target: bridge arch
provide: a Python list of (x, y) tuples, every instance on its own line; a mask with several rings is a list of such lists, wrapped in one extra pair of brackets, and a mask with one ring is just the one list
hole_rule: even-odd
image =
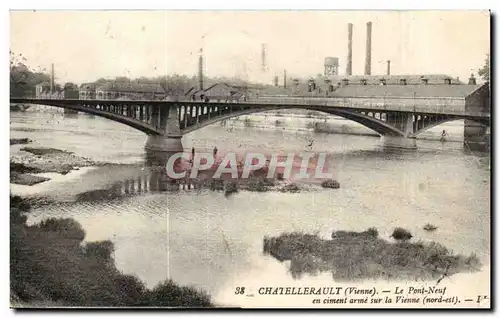
[(155, 129), (152, 125), (146, 122), (114, 112), (105, 111), (97, 107), (104, 106), (99, 104), (95, 104), (96, 107), (91, 107), (74, 104), (65, 103), (64, 100), (48, 100), (38, 99), (34, 100), (28, 99), (20, 99), (15, 101), (15, 103), (21, 103), (28, 104), (41, 105), (73, 110), (97, 116), (105, 118), (128, 126), (132, 128), (136, 129), (149, 135), (160, 135), (162, 134), (159, 130)]
[[(218, 122), (236, 117), (262, 112), (287, 109), (296, 109), (316, 111), (344, 118), (358, 123), (373, 130), (381, 135), (404, 136), (404, 133), (400, 130), (390, 125), (379, 119), (360, 113), (338, 109), (326, 109), (323, 107), (307, 106), (303, 107), (299, 106), (295, 107), (286, 107), (278, 106), (276, 107), (267, 107), (238, 110), (223, 114), (210, 116), (203, 114), (199, 121), (181, 129), (182, 133), (186, 134), (204, 127)], [(218, 105), (218, 107), (222, 107), (225, 105)]]
[(428, 130), (443, 124), (449, 122), (463, 120), (465, 119), (457, 118), (447, 118), (442, 120), (428, 124), (422, 128), (419, 129), (413, 133), (413, 137), (417, 137), (420, 134)]
[[(465, 128), (465, 124), (466, 118), (450, 117), (448, 117), (441, 120), (427, 124), (422, 128), (419, 129), (413, 133), (412, 137), (416, 137), (420, 134), (428, 130), (448, 122), (459, 121), (464, 121), (464, 126)], [(479, 124), (489, 126), (486, 122), (479, 120), (477, 120), (469, 119)]]

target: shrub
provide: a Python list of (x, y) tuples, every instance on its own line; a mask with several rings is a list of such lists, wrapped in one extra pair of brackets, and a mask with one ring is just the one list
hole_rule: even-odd
[(335, 189), (340, 188), (340, 185), (338, 181), (330, 179), (326, 180), (324, 180), (321, 184), (322, 187), (325, 188), (331, 188)]
[(238, 187), (236, 183), (234, 182), (226, 182), (224, 188), (225, 194), (226, 196), (231, 194), (234, 193), (238, 192)]
[(291, 183), (284, 186), (284, 187), (279, 190), (282, 192), (288, 192), (295, 193), (300, 191), (300, 188), (295, 183)]
[(369, 228), (366, 232), (367, 234), (376, 238), (377, 236), (378, 238), (378, 230), (374, 227)]
[(266, 180), (268, 179), (257, 179), (255, 180), (250, 180), (248, 184), (248, 189), (249, 191), (264, 192), (268, 191), (268, 185), (270, 185), (271, 184), (267, 181)]
[(85, 232), (82, 227), (79, 223), (72, 219), (68, 218), (62, 219), (50, 218), (42, 221), (38, 226), (41, 229), (45, 231), (51, 231), (56, 232), (65, 238), (79, 240), (77, 241), (82, 241), (85, 236)]
[(134, 306), (140, 305), (146, 291), (146, 289), (142, 282), (136, 277), (131, 275), (119, 275), (114, 278), (114, 281), (118, 289), (123, 295), (125, 298), (125, 302), (127, 305)]
[(391, 236), (393, 239), (400, 241), (398, 240), (405, 241), (411, 239), (412, 237), (411, 233), (407, 230), (403, 228), (399, 227), (398, 227), (396, 228), (395, 228)]
[(429, 231), (434, 231), (438, 228), (437, 227), (429, 223), (427, 223), (423, 228), (424, 230)]
[(199, 291), (192, 287), (183, 287), (176, 285), (172, 280), (168, 280), (158, 285), (152, 290), (147, 292), (142, 305), (164, 307), (212, 307), (210, 296), (203, 291)]
[(108, 240), (103, 241), (91, 242), (86, 243), (85, 247), (85, 251), (88, 256), (91, 256), (106, 260), (111, 260), (111, 256), (114, 251), (114, 246), (112, 242)]
[(224, 181), (221, 179), (211, 179), (209, 185), (210, 189), (214, 191), (219, 190), (224, 190)]

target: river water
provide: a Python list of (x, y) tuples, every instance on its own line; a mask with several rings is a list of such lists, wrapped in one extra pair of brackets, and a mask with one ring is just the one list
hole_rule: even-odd
[[(256, 127), (246, 127), (239, 121), (205, 127), (184, 137), (183, 144), (187, 149), (196, 148), (230, 150), (265, 149), (269, 151), (295, 150), (300, 152), (314, 139), (312, 151), (329, 153), (333, 161), (333, 174), (342, 187), (334, 190), (310, 186), (304, 192), (293, 194), (274, 192), (259, 193), (242, 191), (226, 198), (221, 192), (190, 190), (175, 192), (163, 192), (143, 180), (152, 180), (143, 167), (145, 135), (123, 125), (100, 118), (81, 114), (70, 117), (51, 112), (11, 112), (11, 138), (31, 138), (34, 146), (60, 148), (94, 160), (124, 164), (117, 166), (83, 168), (64, 176), (51, 175), (52, 180), (32, 187), (11, 185), (11, 191), (17, 194), (43, 195), (53, 198), (57, 203), (36, 208), (30, 213), (28, 222), (37, 222), (48, 217), (71, 217), (81, 223), (87, 233), (86, 240), (112, 240), (116, 249), (114, 256), (118, 269), (127, 274), (135, 274), (150, 287), (168, 278), (183, 285), (193, 285), (209, 292), (217, 303), (229, 305), (268, 306), (276, 304), (269, 299), (234, 296), (235, 286), (245, 286), (257, 293), (257, 287), (272, 283), (293, 286), (300, 284), (333, 284), (331, 276), (304, 277), (301, 281), (293, 280), (287, 270), (287, 265), (262, 254), (262, 236), (278, 235), (285, 231), (317, 232), (327, 238), (333, 230), (360, 231), (375, 226), (382, 237), (389, 237), (394, 227), (400, 226), (410, 230), (416, 240), (439, 242), (455, 252), (463, 254), (475, 253), (484, 264), (482, 273), (460, 274), (479, 291), (489, 291), (490, 225), (490, 183), (489, 154), (471, 154), (464, 150), (460, 138), (464, 132), (462, 123), (454, 122), (436, 128), (425, 135), (428, 140), (416, 140), (416, 148), (389, 148), (384, 138), (363, 135), (317, 134), (306, 130), (308, 118), (284, 120), (285, 129), (269, 125), (279, 117), (250, 116)], [(355, 130), (363, 128), (344, 120), (336, 119), (338, 124)], [(439, 142), (441, 129), (446, 129), (450, 137), (448, 142)], [(428, 232), (421, 229), (428, 222), (438, 227), (438, 231)], [(303, 298), (287, 305), (307, 306)], [(11, 146), (11, 153), (16, 154), (22, 145)], [(102, 198), (101, 193), (109, 194), (110, 188), (113, 195), (107, 199)], [(109, 189), (102, 192), (88, 192), (101, 189)]]

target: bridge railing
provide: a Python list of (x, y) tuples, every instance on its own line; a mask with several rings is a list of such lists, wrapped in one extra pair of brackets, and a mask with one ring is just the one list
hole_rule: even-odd
[(407, 111), (429, 113), (454, 114), (461, 115), (465, 113), (465, 99), (452, 97), (395, 97), (391, 96), (379, 97), (284, 97), (260, 96), (257, 98), (253, 98), (242, 103), (278, 104), (281, 105), (299, 105), (322, 106), (349, 108), (368, 109), (377, 111)]
[[(490, 113), (472, 109), (465, 110), (465, 98), (447, 97), (395, 97), (391, 96), (377, 97), (309, 97), (275, 96), (259, 96), (245, 99), (241, 99), (237, 102), (241, 104), (261, 105), (268, 104), (290, 106), (296, 105), (320, 107), (325, 106), (352, 109), (361, 109), (373, 111), (396, 111), (455, 115), (485, 117), (490, 117)], [(40, 97), (32, 97), (31, 99), (43, 100), (52, 99), (61, 99), (63, 98)], [(124, 102), (119, 100), (105, 100), (108, 102)], [(177, 101), (162, 101), (154, 100), (153, 102), (164, 102), (168, 103)], [(146, 100), (137, 100), (129, 102), (143, 102)], [(179, 101), (188, 103), (193, 101)], [(80, 100), (78, 99), (65, 99), (68, 100)], [(29, 99), (27, 96), (22, 98)]]

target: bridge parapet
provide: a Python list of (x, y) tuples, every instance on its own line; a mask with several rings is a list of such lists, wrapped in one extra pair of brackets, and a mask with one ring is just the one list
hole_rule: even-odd
[(466, 111), (466, 103), (465, 98), (451, 97), (375, 97), (332, 97), (328, 98), (316, 97), (272, 97), (268, 96), (256, 98), (242, 103), (249, 104), (271, 104), (286, 105), (319, 106), (380, 111), (390, 111), (411, 112), (466, 116), (489, 117), (489, 112), (476, 108), (468, 108)]

